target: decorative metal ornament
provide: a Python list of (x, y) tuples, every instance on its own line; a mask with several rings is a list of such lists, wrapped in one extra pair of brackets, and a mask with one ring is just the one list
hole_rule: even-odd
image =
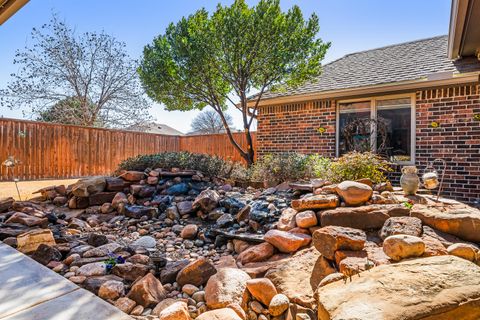
[[(439, 187), (437, 195), (437, 202), (438, 200), (443, 187), (443, 182), (446, 169), (446, 161), (443, 159), (435, 159), (425, 168), (426, 172), (422, 175), (422, 180), (423, 184), (426, 189), (432, 190), (438, 187)], [(443, 164), (442, 175), (441, 173), (441, 177), (439, 180), (439, 175), (437, 171), (434, 167), (435, 162), (439, 162)]]
[(9, 170), (12, 171), (13, 180), (15, 184), (19, 200), (21, 201), (21, 198), (18, 186), (19, 179), (17, 178), (15, 178), (14, 170), (16, 166), (16, 165), (21, 164), (21, 161), (17, 159), (16, 160), (14, 156), (8, 156), (6, 160), (4, 161), (3, 161), (2, 165), (6, 167), (8, 172)]

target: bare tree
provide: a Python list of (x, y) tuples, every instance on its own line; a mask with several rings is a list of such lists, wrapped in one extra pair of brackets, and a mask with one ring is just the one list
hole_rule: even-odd
[[(20, 65), (19, 73), (12, 75), (13, 79), (4, 90), (0, 90), (0, 105), (12, 108), (28, 107), (34, 115), (43, 116), (45, 112), (64, 113), (55, 115), (56, 119), (64, 119), (78, 117), (74, 122), (81, 125), (92, 126), (120, 127), (140, 123), (149, 118), (148, 110), (149, 106), (136, 73), (137, 62), (129, 57), (125, 49), (126, 45), (113, 37), (104, 33), (89, 32), (78, 35), (54, 14), (49, 24), (45, 24), (39, 29), (33, 28), (31, 35), (32, 44), (16, 52), (14, 63)], [(66, 101), (74, 102), (75, 110), (72, 114), (72, 108), (62, 108)]]
[[(193, 120), (191, 124), (192, 132), (197, 133), (205, 134), (209, 134), (220, 133), (225, 131), (225, 127), (222, 120), (221, 116), (214, 110), (209, 109), (202, 112), (196, 116)], [(230, 128), (230, 130), (234, 131), (232, 117), (228, 114), (224, 113), (225, 120)]]

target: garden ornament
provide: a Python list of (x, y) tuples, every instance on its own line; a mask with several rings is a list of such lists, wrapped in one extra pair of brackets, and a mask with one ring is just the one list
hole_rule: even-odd
[(420, 182), (419, 178), (417, 174), (417, 168), (414, 166), (406, 166), (402, 168), (402, 175), (400, 179), (400, 184), (403, 190), (405, 195), (415, 195), (419, 187)]
[[(437, 201), (438, 201), (443, 185), (443, 181), (445, 173), (446, 165), (446, 161), (442, 159), (435, 159), (425, 168), (426, 172), (422, 175), (422, 180), (423, 184), (426, 189), (432, 190), (438, 187), (439, 187), (439, 189), (437, 195)], [(443, 164), (442, 175), (439, 182), (439, 177), (438, 173), (435, 169), (434, 166), (435, 162), (439, 162)]]
[(7, 159), (1, 164), (7, 168), (7, 173), (10, 169), (12, 172), (13, 180), (15, 184), (18, 196), (20, 201), (21, 201), (21, 198), (18, 186), (19, 179), (15, 178), (14, 172), (15, 166), (21, 163), (19, 160), (14, 158), (14, 156), (8, 156)]

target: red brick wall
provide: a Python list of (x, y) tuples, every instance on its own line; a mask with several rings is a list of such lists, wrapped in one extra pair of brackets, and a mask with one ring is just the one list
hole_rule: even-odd
[[(480, 114), (480, 89), (479, 84), (429, 89), (416, 92), (416, 162), (421, 174), (428, 163), (436, 158), (444, 158), (447, 162), (447, 169), (445, 180), (444, 195), (455, 198), (459, 200), (472, 202), (480, 198), (480, 121), (474, 119), (474, 114)], [(257, 134), (258, 156), (269, 153), (294, 151), (307, 154), (316, 153), (331, 157), (335, 156), (335, 133), (336, 123), (335, 100), (330, 100), (293, 103), (285, 105), (263, 107), (259, 113)], [(437, 128), (430, 127), (433, 120), (441, 125)], [(322, 134), (316, 130), (322, 126), (327, 131)], [(399, 176), (398, 172), (391, 177), (396, 181)]]

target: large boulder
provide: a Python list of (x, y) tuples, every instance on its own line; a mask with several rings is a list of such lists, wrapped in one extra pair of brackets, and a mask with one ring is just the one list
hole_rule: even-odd
[(421, 238), (413, 236), (400, 234), (402, 235), (393, 235), (386, 238), (383, 243), (383, 249), (386, 255), (390, 257), (393, 261), (398, 261), (402, 259), (422, 256), (425, 250), (425, 245)]
[(298, 252), (290, 258), (282, 261), (268, 271), (265, 277), (271, 280), (278, 292), (285, 295), (293, 302), (308, 308), (312, 308), (314, 304), (314, 292), (322, 279), (328, 275), (336, 271), (322, 255), (312, 247)]
[(334, 260), (336, 250), (345, 250), (358, 251), (363, 249), (366, 241), (366, 235), (364, 231), (347, 227), (331, 226), (327, 226), (316, 230), (313, 234), (313, 243), (316, 249), (327, 259)]
[(420, 237), (422, 233), (422, 221), (415, 217), (409, 217), (403, 216), (405, 217), (392, 217), (387, 220), (383, 226), (381, 230), (379, 236), (383, 239), (387, 238), (388, 236), (402, 234), (410, 235)]
[(280, 251), (285, 253), (289, 253), (296, 252), (300, 248), (307, 245), (311, 242), (311, 237), (308, 235), (277, 230), (269, 230), (264, 236), (264, 240), (272, 245)]
[(322, 227), (329, 226), (337, 226), (348, 227), (358, 229), (378, 229), (382, 227), (387, 219), (390, 217), (385, 209), (380, 209), (374, 206), (363, 206), (359, 207), (341, 207), (331, 210), (327, 210), (320, 212), (320, 219)]
[(335, 189), (338, 195), (342, 198), (346, 205), (350, 206), (354, 206), (363, 204), (368, 201), (371, 197), (373, 193), (373, 189), (366, 184), (358, 182), (352, 181), (344, 181), (337, 185)]
[(186, 284), (190, 284), (194, 285), (198, 287), (207, 283), (208, 279), (217, 272), (213, 264), (205, 258), (202, 257), (190, 263), (181, 270), (177, 275), (176, 280), (179, 285), (182, 286)]
[(480, 319), (480, 267), (468, 261), (453, 256), (438, 256), (426, 258), (411, 260), (395, 264), (379, 266), (362, 273), (360, 277), (354, 277), (346, 283), (339, 281), (319, 288), (316, 295), (318, 306), (318, 320), (370, 320), (374, 319), (403, 320), (415, 320)]
[(104, 191), (106, 186), (106, 181), (105, 177), (101, 176), (92, 177), (79, 180), (71, 186), (71, 191), (74, 196), (81, 197), (88, 197), (93, 194)]
[(337, 207), (339, 203), (339, 198), (335, 195), (330, 195), (317, 195), (306, 197), (299, 199), (292, 200), (291, 204), (292, 208), (299, 211), (302, 210), (311, 210), (324, 209), (333, 208)]
[(457, 206), (445, 209), (423, 206), (425, 205), (414, 205), (411, 211), (411, 216), (419, 218), (425, 224), (433, 228), (456, 236), (467, 241), (480, 242), (480, 210), (470, 207), (457, 205)]
[(217, 207), (218, 203), (221, 200), (220, 195), (214, 190), (208, 189), (203, 191), (196, 197), (194, 202), (193, 203), (193, 208), (197, 209), (201, 209), (204, 212), (209, 212), (213, 210), (213, 209)]
[(243, 296), (248, 280), (250, 280), (250, 276), (242, 270), (233, 268), (222, 268), (214, 275), (210, 277), (205, 288), (206, 305), (211, 309), (217, 309), (226, 307), (232, 303), (237, 303), (241, 305)]
[(136, 303), (145, 307), (151, 307), (157, 304), (166, 297), (167, 292), (163, 287), (160, 281), (152, 274), (148, 272), (148, 274), (133, 284), (131, 289), (127, 297), (137, 302)]

